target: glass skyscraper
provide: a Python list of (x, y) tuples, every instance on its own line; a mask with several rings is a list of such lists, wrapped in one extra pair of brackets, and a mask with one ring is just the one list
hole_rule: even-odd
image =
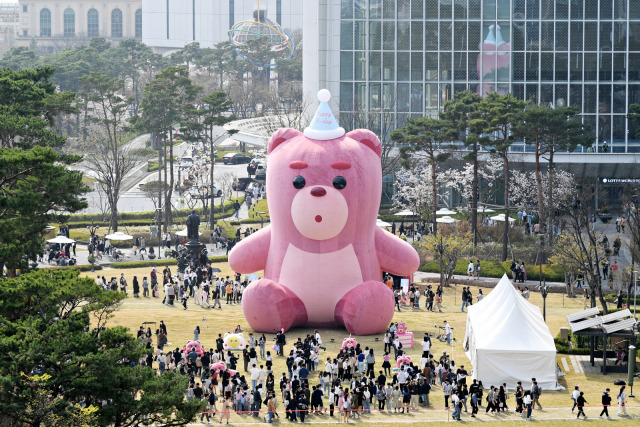
[[(385, 132), (385, 123), (393, 122), (392, 128), (402, 126), (409, 117), (434, 116), (456, 92), (468, 90), (481, 94), (494, 91), (503, 94), (510, 93), (519, 98), (553, 106), (573, 105), (580, 108), (585, 122), (590, 124), (597, 139), (592, 150), (600, 152), (605, 141), (614, 153), (640, 153), (640, 141), (635, 137), (636, 129), (626, 120), (629, 104), (640, 103), (640, 0), (318, 0), (320, 13), (317, 46), (321, 72), (323, 77), (317, 80), (326, 82), (338, 100), (341, 124), (346, 128), (360, 125), (358, 118), (365, 112), (374, 131)], [(528, 151), (523, 143), (513, 145), (513, 151)], [(312, 47), (305, 33), (305, 50)]]

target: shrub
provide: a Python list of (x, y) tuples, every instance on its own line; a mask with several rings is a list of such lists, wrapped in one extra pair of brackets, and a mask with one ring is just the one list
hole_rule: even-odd
[[(75, 265), (71, 266), (56, 266), (47, 268), (47, 270), (65, 270), (76, 269), (83, 272), (90, 271), (91, 271), (91, 265)], [(95, 265), (94, 268), (95, 271), (100, 270), (102, 270), (102, 266), (98, 265)]]
[[(484, 277), (501, 278), (506, 272), (510, 277), (510, 271), (511, 261), (502, 262), (491, 260), (481, 261), (481, 275)], [(560, 265), (554, 264), (542, 265), (543, 278), (550, 282), (564, 282), (564, 273)], [(467, 274), (467, 268), (469, 259), (459, 259), (454, 270), (454, 274), (463, 275)], [(528, 280), (539, 280), (540, 275), (539, 272), (540, 266), (528, 265), (526, 268)], [(427, 263), (421, 268), (421, 271), (428, 272), (439, 273), (439, 263), (437, 259)]]
[[(111, 268), (122, 269), (135, 268), (156, 266), (163, 265), (177, 265), (177, 260), (173, 258), (164, 258), (166, 259), (147, 260), (127, 262), (120, 262), (111, 264)], [(213, 256), (208, 258), (212, 263), (227, 262), (229, 257), (225, 256)]]

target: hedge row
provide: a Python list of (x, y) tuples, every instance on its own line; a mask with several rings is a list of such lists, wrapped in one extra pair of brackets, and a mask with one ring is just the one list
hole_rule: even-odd
[[(506, 273), (511, 277), (510, 267), (511, 261), (500, 262), (493, 260), (485, 260), (481, 262), (481, 276), (486, 277), (501, 278)], [(542, 266), (542, 277), (548, 281), (553, 282), (564, 282), (565, 278), (564, 273), (560, 265), (554, 264), (547, 264)], [(540, 280), (540, 267), (533, 265), (526, 266), (527, 280)], [(454, 270), (454, 274), (463, 275), (467, 274), (468, 259), (462, 259), (457, 261), (456, 266)], [(438, 259), (424, 264), (420, 271), (438, 273), (440, 272)]]
[[(84, 264), (82, 265), (64, 266), (60, 266), (48, 267), (45, 269), (50, 270), (65, 270), (76, 269), (83, 272), (90, 271), (91, 271), (91, 265)], [(96, 264), (94, 267), (94, 271), (101, 270), (102, 270), (102, 266)]]
[[(120, 262), (111, 264), (111, 268), (122, 269), (146, 267), (169, 265), (177, 265), (177, 260), (174, 258), (162, 258), (164, 259), (147, 260), (127, 262)], [(228, 262), (228, 256), (214, 256), (208, 258), (213, 263)]]
[(554, 337), (554, 342), (558, 353), (566, 354), (579, 355), (586, 355), (590, 354), (590, 349), (587, 347), (579, 347), (579, 341), (577, 340), (577, 336), (575, 336), (568, 330), (568, 340), (561, 339), (560, 332), (555, 339)]
[[(69, 215), (67, 223), (70, 227), (77, 226), (83, 226), (90, 225), (92, 220), (99, 225), (104, 222), (102, 213), (88, 213), (84, 214), (77, 214)], [(143, 211), (139, 212), (125, 212), (119, 213), (119, 223), (124, 223), (128, 220), (141, 220), (145, 219), (150, 220), (154, 220), (155, 216), (155, 211)], [(228, 198), (223, 205), (225, 214), (232, 208), (236, 198)], [(191, 209), (180, 209), (173, 212), (177, 215), (186, 216), (191, 213)], [(203, 207), (196, 207), (195, 209), (197, 214), (202, 215)], [(244, 201), (244, 196), (237, 198), (241, 205)], [(148, 225), (150, 221), (146, 221), (143, 225)], [(219, 204), (217, 204), (215, 209), (219, 209)], [(216, 217), (221, 212), (215, 212)]]

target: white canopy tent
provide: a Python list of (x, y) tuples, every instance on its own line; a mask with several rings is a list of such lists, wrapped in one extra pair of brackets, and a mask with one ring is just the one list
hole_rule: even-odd
[(468, 307), (466, 332), (463, 344), (465, 351), (473, 366), (473, 378), (482, 381), (485, 387), (496, 386), (506, 383), (508, 388), (514, 388), (519, 380), (523, 385), (527, 390), (531, 385), (531, 379), (535, 377), (542, 390), (555, 390), (562, 389), (557, 380), (556, 350), (553, 338), (541, 315), (539, 307), (530, 303), (522, 297), (505, 274), (495, 288), (481, 302)]

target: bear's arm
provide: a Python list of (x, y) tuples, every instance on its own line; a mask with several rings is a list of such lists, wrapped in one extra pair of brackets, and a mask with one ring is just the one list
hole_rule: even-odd
[(229, 254), (228, 261), (231, 268), (235, 271), (241, 273), (251, 273), (265, 269), (270, 241), (270, 226), (268, 226), (242, 240), (234, 246)]
[(383, 271), (402, 276), (413, 274), (419, 268), (420, 260), (418, 255), (413, 246), (376, 226), (375, 235), (375, 247), (380, 267)]

